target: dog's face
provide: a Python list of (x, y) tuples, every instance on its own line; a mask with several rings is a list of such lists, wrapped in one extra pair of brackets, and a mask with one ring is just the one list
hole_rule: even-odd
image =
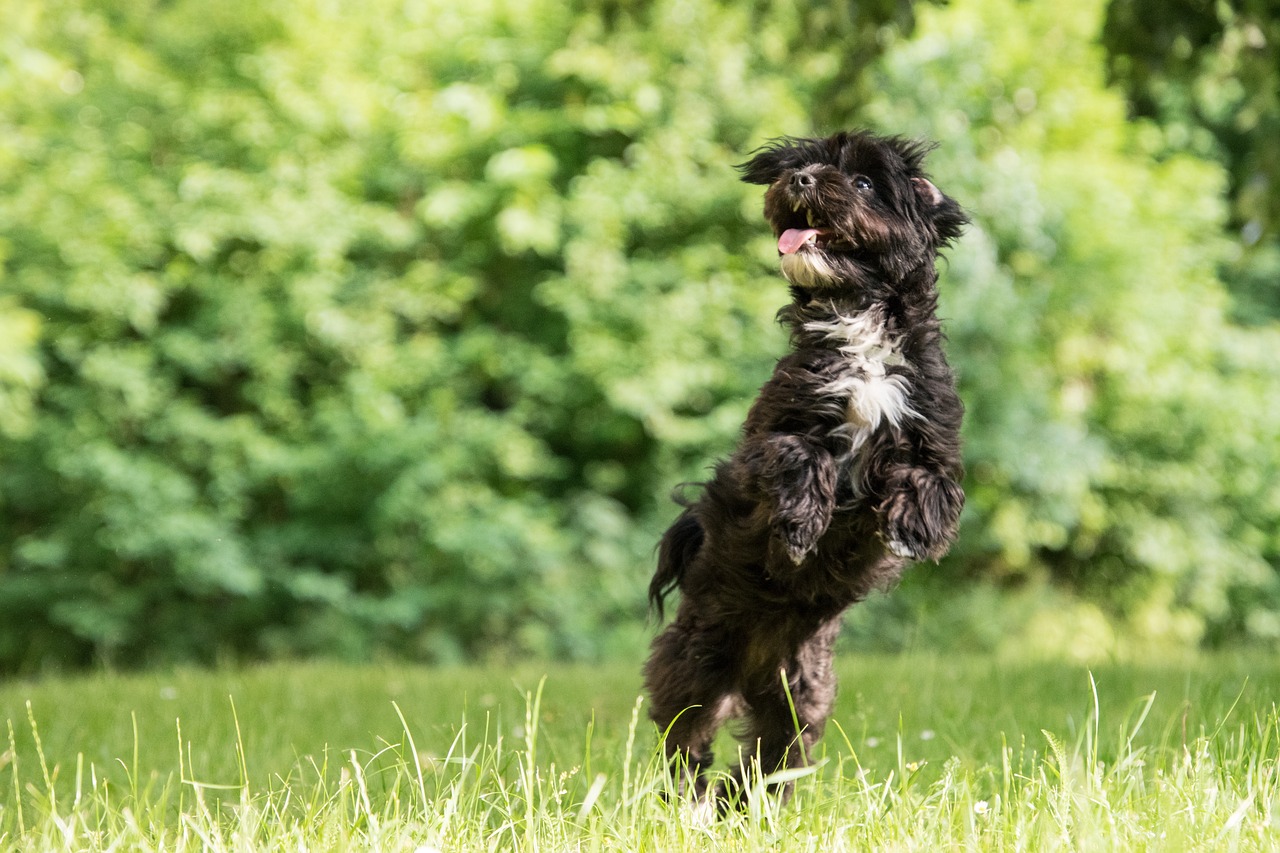
[(777, 237), (784, 275), (795, 285), (808, 289), (857, 286), (871, 278), (892, 284), (925, 264), (932, 265), (939, 249), (958, 236), (967, 219), (959, 205), (936, 188), (920, 170), (929, 146), (903, 139), (859, 133), (839, 133), (823, 139), (780, 139), (766, 146), (740, 168), (745, 182), (767, 185), (764, 212)]

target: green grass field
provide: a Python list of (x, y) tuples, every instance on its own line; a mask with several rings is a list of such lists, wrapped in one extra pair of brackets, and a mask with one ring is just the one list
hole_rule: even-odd
[(657, 795), (665, 779), (655, 758), (656, 736), (643, 714), (636, 666), (427, 669), (397, 666), (280, 665), (245, 670), (54, 678), (0, 685), (0, 715), (9, 725), (0, 765), (0, 847), (25, 850), (356, 849), (413, 851), (491, 849), (753, 850), (984, 849), (1274, 849), (1280, 845), (1280, 798), (1276, 778), (1280, 744), (1280, 663), (1260, 655), (1199, 657), (1160, 663), (1104, 663), (1091, 668), (1054, 662), (932, 655), (845, 657), (841, 661), (841, 696), (815, 769), (798, 781), (795, 799), (784, 807), (752, 794), (744, 814), (709, 825)]

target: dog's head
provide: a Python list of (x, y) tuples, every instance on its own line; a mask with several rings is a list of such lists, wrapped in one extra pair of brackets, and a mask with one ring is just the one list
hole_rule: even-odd
[(783, 272), (792, 284), (807, 289), (855, 286), (871, 279), (894, 284), (926, 264), (931, 268), (939, 249), (958, 236), (967, 219), (959, 204), (942, 193), (925, 177), (921, 167), (930, 145), (894, 137), (881, 137), (865, 132), (841, 132), (826, 138), (785, 138), (773, 141), (739, 167), (745, 182), (767, 185), (764, 212), (777, 237)]

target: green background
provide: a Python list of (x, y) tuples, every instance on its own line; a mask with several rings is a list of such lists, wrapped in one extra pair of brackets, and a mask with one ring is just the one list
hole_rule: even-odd
[(960, 543), (942, 564), (916, 567), (897, 591), (855, 610), (847, 634), (862, 647), (1037, 648), (1087, 656), (1128, 647), (1280, 642), (1280, 240), (1277, 236), (1279, 17), (1275, 2), (816, 2), (680, 0), (371, 0), (367, 2), (0, 0), (0, 515), (0, 671), (290, 657), (391, 655), (431, 661), (540, 655), (579, 660), (638, 654), (647, 633), (643, 599), (657, 537), (675, 513), (668, 494), (731, 449), (747, 405), (786, 343), (772, 316), (786, 298), (756, 188), (737, 183), (732, 166), (768, 139), (858, 126), (937, 140), (930, 174), (975, 220), (943, 265), (943, 309), (964, 400), (968, 499)]

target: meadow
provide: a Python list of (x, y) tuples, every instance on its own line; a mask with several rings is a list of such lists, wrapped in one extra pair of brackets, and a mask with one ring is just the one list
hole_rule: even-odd
[(814, 767), (803, 773), (787, 806), (749, 791), (743, 814), (710, 824), (660, 796), (665, 784), (635, 665), (436, 668), (283, 663), (256, 668), (46, 677), (0, 685), (0, 717), (9, 723), (0, 771), (0, 847), (18, 850), (521, 850), (1274, 849), (1280, 842), (1276, 766), (1280, 751), (1280, 663), (1254, 653), (1083, 665), (1030, 659), (916, 653), (898, 656), (843, 656), (840, 701)]
[[(1280, 19), (1267, 3), (1165, 4), (1150, 0), (795, 3), (716, 0), (366, 0), (0, 1), (0, 688), (0, 851), (375, 850), (1279, 850), (1280, 663), (1266, 654), (1280, 639), (1280, 153)], [(639, 684), (640, 608), (655, 541), (677, 511), (667, 496), (731, 448), (753, 397), (787, 343), (773, 317), (787, 297), (759, 196), (733, 169), (769, 139), (848, 127), (937, 141), (929, 174), (970, 212), (973, 224), (946, 259), (940, 305), (965, 407), (966, 515), (954, 552), (850, 618), (850, 638), (867, 652), (842, 657), (840, 702), (819, 752), (786, 806), (748, 790), (743, 811), (710, 825), (670, 798)], [(1253, 652), (1128, 657), (1127, 649), (1238, 646)], [(445, 665), (477, 660), (629, 661), (609, 664)], [(433, 662), (337, 665), (330, 659)], [(1087, 655), (1090, 665), (1034, 656)]]

